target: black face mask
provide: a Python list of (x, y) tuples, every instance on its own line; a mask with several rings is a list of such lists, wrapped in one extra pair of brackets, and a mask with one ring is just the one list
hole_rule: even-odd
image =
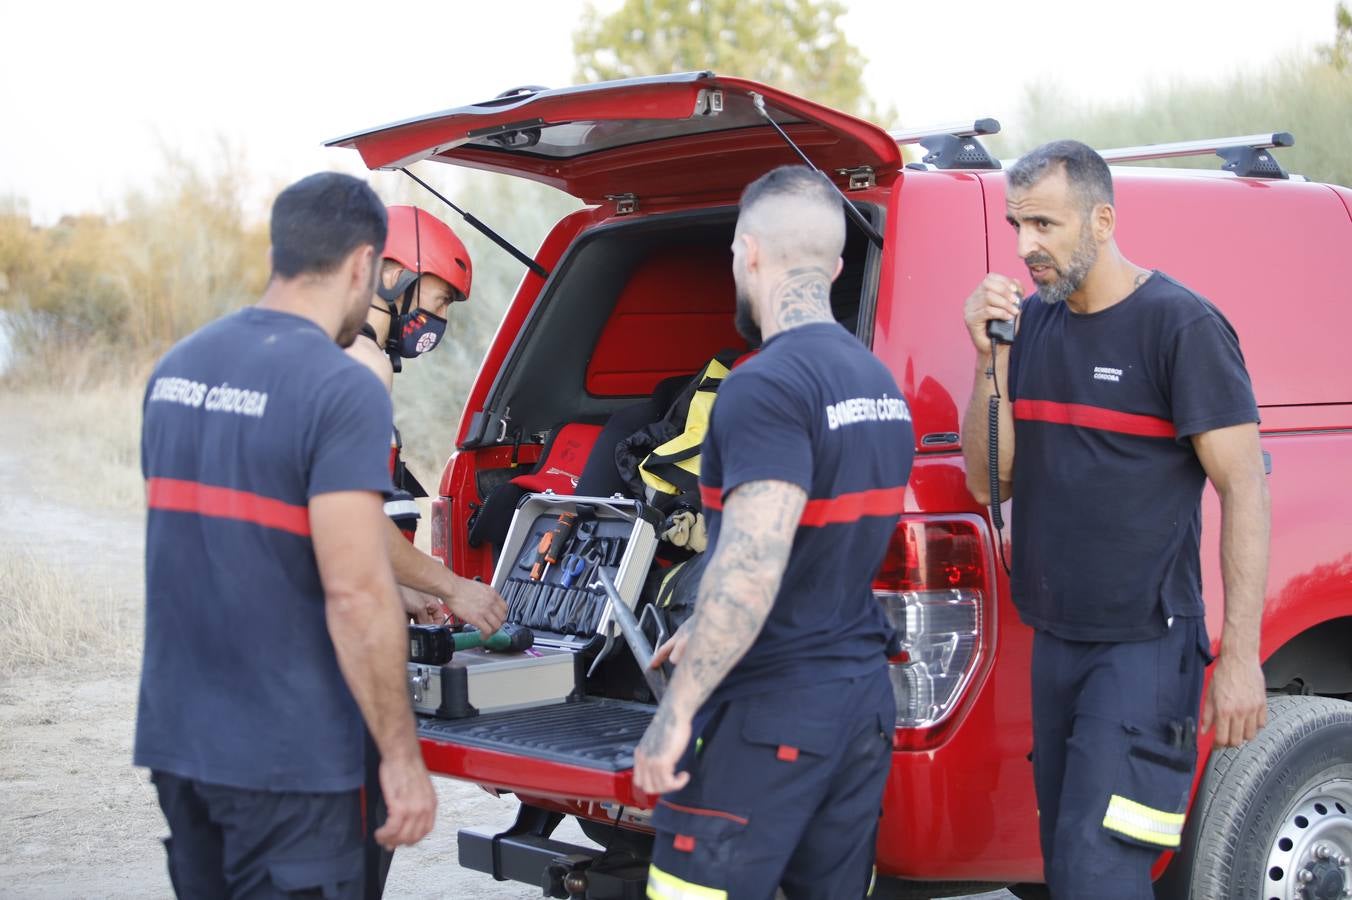
[[(396, 372), (401, 370), (399, 359), (413, 359), (439, 345), (446, 329), (446, 319), (421, 308), (410, 309), (419, 275), (405, 269), (393, 286), (387, 288), (381, 285), (376, 292), (387, 304), (386, 312), (392, 317), (386, 349)], [(397, 305), (397, 299), (403, 296), (402, 313)]]
[(401, 357), (410, 359), (430, 351), (438, 346), (448, 324), (445, 319), (418, 307), (411, 313), (400, 317), (392, 323), (392, 330), (396, 325), (399, 329), (398, 352)]

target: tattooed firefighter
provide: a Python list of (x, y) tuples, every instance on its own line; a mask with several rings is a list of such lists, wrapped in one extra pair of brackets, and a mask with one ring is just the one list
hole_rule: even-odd
[(824, 176), (802, 167), (781, 167), (752, 183), (743, 193), (732, 247), (738, 330), (762, 351), (730, 374), (719, 394), (702, 451), (701, 489), (712, 554), (699, 588), (695, 614), (656, 655), (655, 665), (668, 658), (677, 665), (670, 687), (636, 752), (635, 784), (659, 799), (653, 821), (657, 833), (648, 885), (649, 898), (767, 898), (780, 886), (793, 898), (861, 897), (870, 890), (878, 814), (889, 764), (895, 708), (886, 662), (895, 636), (870, 588), (901, 511), (914, 448), (909, 409), (888, 369), (831, 316), (830, 286), (840, 271), (846, 230), (841, 197)]

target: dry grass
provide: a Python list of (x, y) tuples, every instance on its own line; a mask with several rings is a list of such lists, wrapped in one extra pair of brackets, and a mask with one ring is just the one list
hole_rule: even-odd
[(0, 643), (0, 675), (8, 675), (25, 668), (79, 660), (97, 660), (102, 665), (130, 665), (136, 658), (140, 620), (112, 588), (85, 577), (75, 577), (24, 549), (0, 548), (0, 633), (6, 637)]
[(144, 502), (144, 489), (140, 471), (139, 448), (143, 374), (123, 381), (102, 381), (84, 376), (80, 370), (87, 365), (77, 353), (67, 361), (72, 364), (58, 384), (39, 385), (10, 382), (11, 392), (0, 407), (7, 416), (20, 418), (25, 425), (9, 432), (10, 448), (20, 456), (36, 496), (92, 508), (130, 512), (140, 510)]
[[(1345, 150), (1352, 139), (1352, 68), (1342, 70), (1308, 57), (1289, 57), (1270, 64), (1221, 77), (1210, 83), (1179, 82), (1153, 85), (1139, 102), (1104, 104), (1066, 95), (1061, 86), (1040, 86), (1028, 91), (1015, 128), (991, 142), (992, 149), (1004, 157), (1024, 152), (1047, 140), (1072, 137), (1099, 148), (1117, 147), (1284, 130), (1295, 134), (1295, 147), (1277, 150), (1275, 156), (1286, 169), (1319, 181), (1352, 186), (1352, 159)], [(1219, 169), (1221, 162), (1216, 156), (1202, 156), (1135, 164)]]
[(49, 228), (34, 227), (22, 202), (0, 202), (0, 309), (7, 311), (14, 353), (39, 361), (53, 350), (91, 349), (114, 366), (120, 359), (154, 357), (183, 335), (210, 320), (253, 300), (261, 290), (267, 275), (267, 228), (264, 222), (250, 220), (245, 211), (251, 180), (238, 154), (226, 147), (212, 164), (199, 167), (166, 150), (156, 188), (148, 192), (129, 192), (114, 212), (68, 216)]

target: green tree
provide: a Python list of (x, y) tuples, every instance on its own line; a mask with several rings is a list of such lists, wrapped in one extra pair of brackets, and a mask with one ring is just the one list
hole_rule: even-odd
[(736, 0), (627, 0), (612, 14), (603, 16), (589, 0), (574, 38), (577, 79), (587, 82), (705, 69), (756, 80), (866, 118), (876, 118), (877, 109), (867, 95), (861, 79), (866, 60), (861, 52), (849, 42), (838, 23), (846, 8), (839, 0), (764, 0), (752, 3)]
[(1333, 43), (1320, 48), (1318, 52), (1324, 61), (1339, 71), (1345, 71), (1352, 56), (1352, 13), (1344, 2), (1339, 1), (1335, 11), (1335, 39)]

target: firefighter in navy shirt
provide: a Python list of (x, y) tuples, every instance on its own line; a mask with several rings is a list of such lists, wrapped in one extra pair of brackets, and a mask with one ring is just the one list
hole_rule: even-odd
[(840, 271), (845, 225), (841, 199), (825, 177), (802, 167), (782, 167), (754, 182), (743, 194), (733, 245), (738, 330), (754, 344), (766, 337), (761, 353), (732, 372), (720, 389), (702, 450), (701, 493), (708, 520), (711, 558), (700, 585), (694, 616), (656, 656), (678, 662), (672, 683), (635, 754), (635, 784), (645, 792), (662, 795), (654, 813), (655, 842), (647, 896), (658, 898), (768, 898), (779, 885), (793, 898), (862, 897), (870, 886), (881, 794), (889, 768), (895, 711), (886, 653), (895, 636), (870, 588), (903, 507), (913, 448), (909, 409), (888, 369), (831, 317), (830, 284)]
[[(970, 491), (983, 503), (989, 499), (988, 403), (1004, 387), (998, 436), (1000, 497), (1014, 496), (1012, 597), (1023, 621), (1035, 630), (1032, 665), (1033, 759), (1045, 877), (1055, 900), (1153, 898), (1150, 870), (1160, 851), (1179, 847), (1197, 753), (1196, 734), (1214, 727), (1218, 746), (1235, 746), (1251, 738), (1266, 721), (1265, 687), (1257, 651), (1268, 547), (1268, 499), (1257, 426), (1258, 412), (1235, 332), (1216, 307), (1165, 274), (1140, 268), (1122, 256), (1115, 243), (1112, 180), (1103, 158), (1081, 143), (1060, 140), (1031, 151), (1007, 172), (1007, 217), (1038, 293), (1020, 303), (1017, 281), (990, 274), (965, 303), (965, 320), (978, 353), (977, 376), (962, 435)], [(1207, 697), (1202, 696), (1204, 670), (1212, 659), (1200, 586), (1200, 495), (1208, 477), (1221, 497), (1225, 613), (1218, 660)], [(1013, 349), (992, 351), (985, 324), (1021, 313)]]
[(362, 897), (363, 718), (381, 752), (380, 779), (389, 813), (376, 837), (386, 848), (416, 842), (433, 827), (437, 799), (421, 758), (406, 686), (407, 638), (384, 539), (383, 495), (389, 490), (390, 399), (374, 375), (339, 349), (352, 342), (365, 318), (386, 235), (386, 211), (368, 185), (348, 176), (327, 172), (301, 180), (280, 193), (271, 211), (272, 276), (259, 303), (210, 324), (177, 343), (158, 363), (146, 389), (141, 460), (147, 490), (146, 633), (133, 761), (150, 769), (171, 834), (166, 844), (171, 881), (179, 897)]

